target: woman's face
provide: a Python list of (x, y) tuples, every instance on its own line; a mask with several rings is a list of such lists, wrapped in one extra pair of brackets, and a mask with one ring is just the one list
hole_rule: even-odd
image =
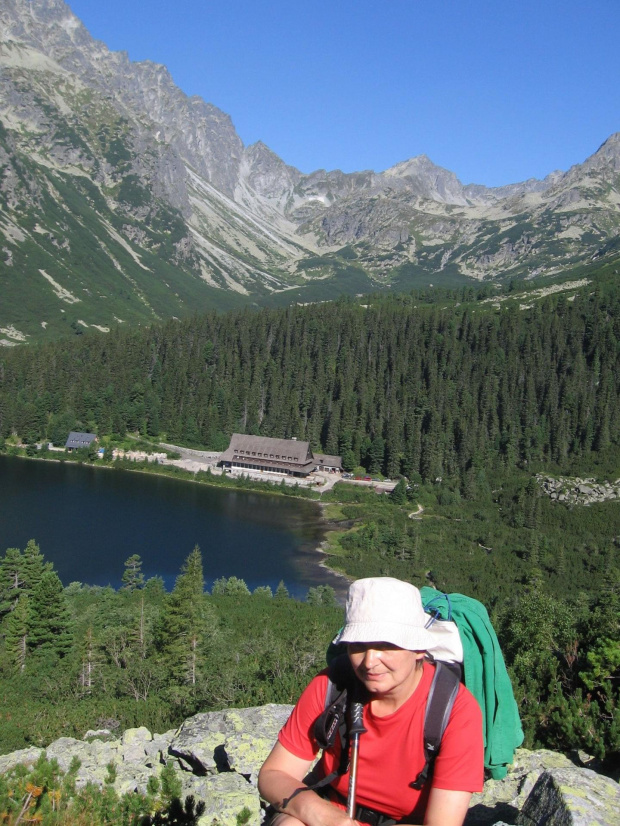
[(415, 652), (400, 648), (390, 643), (378, 642), (368, 643), (348, 643), (348, 654), (355, 673), (371, 695), (388, 695), (404, 699), (413, 693), (419, 681), (425, 652)]

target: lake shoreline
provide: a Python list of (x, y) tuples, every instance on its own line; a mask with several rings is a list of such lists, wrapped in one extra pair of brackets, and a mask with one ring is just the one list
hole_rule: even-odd
[[(343, 571), (332, 568), (329, 564), (329, 558), (336, 555), (330, 554), (327, 549), (329, 542), (325, 535), (315, 550), (321, 555), (322, 560), (317, 564), (332, 576), (337, 578), (337, 586), (332, 585), (335, 591), (339, 602), (344, 605), (350, 584), (353, 582), (353, 578), (344, 573)], [(340, 523), (329, 518), (326, 514), (328, 503), (322, 502), (318, 502), (321, 514), (320, 519), (324, 533), (326, 534), (330, 531), (338, 531)]]
[[(226, 482), (209, 479), (210, 474), (203, 471), (195, 472), (178, 468), (165, 470), (166, 466), (148, 465), (135, 466), (135, 461), (117, 460), (113, 463), (91, 462), (63, 457), (47, 456), (30, 456), (5, 451), (1, 456), (11, 459), (31, 459), (43, 465), (48, 465), (124, 471), (148, 477), (192, 483), (192, 487), (207, 488), (213, 490), (259, 494), (287, 499), (301, 500), (318, 506), (316, 514), (316, 525), (320, 533), (319, 541), (313, 541), (306, 551), (299, 549), (297, 563), (302, 569), (308, 570), (308, 564), (311, 558), (311, 566), (319, 576), (320, 584), (328, 585), (335, 590), (339, 601), (343, 601), (350, 581), (343, 573), (330, 567), (328, 558), (329, 554), (325, 550), (325, 535), (330, 525), (330, 521), (326, 515), (326, 504), (320, 501), (318, 497), (305, 495), (300, 496), (293, 492), (282, 492), (279, 485), (271, 482), (249, 480), (249, 485), (244, 477), (229, 478)], [(196, 478), (199, 472), (201, 478)], [(313, 580), (318, 578), (313, 574)]]
[[(63, 465), (78, 466), (87, 468), (123, 471), (187, 482), (215, 489), (243, 490), (243, 491), (306, 501), (321, 505), (320, 498), (310, 495), (301, 495), (296, 492), (284, 493), (279, 484), (266, 480), (257, 480), (247, 479), (243, 476), (234, 477), (228, 474), (217, 475), (202, 471), (192, 471), (173, 465), (162, 465), (155, 463), (145, 463), (115, 458), (110, 464), (99, 460), (95, 462), (86, 462), (80, 459), (63, 458), (59, 459), (46, 456), (30, 456), (5, 452), (0, 456)], [(313, 490), (309, 488), (308, 493), (313, 494)], [(228, 481), (215, 481), (223, 478)], [(201, 473), (202, 478), (195, 478)], [(167, 471), (162, 468), (172, 468)]]

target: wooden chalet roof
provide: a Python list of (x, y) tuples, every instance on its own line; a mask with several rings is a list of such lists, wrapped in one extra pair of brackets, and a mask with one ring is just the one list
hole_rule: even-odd
[(230, 461), (234, 459), (252, 463), (267, 462), (271, 464), (283, 466), (283, 463), (290, 467), (304, 468), (307, 464), (314, 464), (309, 442), (239, 434), (233, 434), (228, 449), (220, 456), (220, 461)]
[(342, 458), (341, 456), (325, 454), (316, 454), (315, 452), (314, 457), (315, 461), (318, 465), (322, 465), (328, 467), (334, 467), (338, 468), (342, 467)]

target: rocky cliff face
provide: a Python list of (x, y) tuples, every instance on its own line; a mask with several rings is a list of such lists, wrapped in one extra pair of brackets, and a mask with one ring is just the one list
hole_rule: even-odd
[(6, 285), (0, 327), (32, 334), (36, 328), (60, 332), (66, 325), (109, 327), (120, 320), (145, 321), (210, 306), (231, 307), (248, 300), (261, 302), (284, 290), (291, 300), (301, 300), (310, 284), (317, 299), (323, 284), (336, 291), (344, 273), (355, 289), (421, 283), (542, 274), (616, 252), (620, 219), (620, 135), (612, 136), (590, 159), (566, 172), (495, 189), (461, 183), (455, 175), (420, 155), (382, 172), (317, 171), (304, 176), (260, 143), (244, 148), (229, 116), (198, 97), (188, 98), (173, 82), (165, 67), (147, 61), (135, 63), (94, 40), (62, 0), (4, 0), (0, 15), (0, 276)]
[[(75, 782), (78, 788), (90, 782), (104, 788), (110, 781), (109, 764), (114, 767), (114, 788), (120, 794), (135, 791), (145, 792), (150, 777), (158, 777), (166, 763), (175, 765), (184, 793), (206, 802), (206, 811), (200, 822), (206, 826), (237, 826), (237, 817), (243, 809), (250, 812), (249, 826), (260, 826), (265, 812), (256, 787), (258, 772), (274, 743), (278, 732), (291, 711), (291, 706), (269, 705), (263, 707), (227, 710), (195, 715), (176, 730), (155, 736), (144, 728), (127, 730), (120, 739), (113, 739), (108, 731), (89, 732), (84, 741), (61, 737), (45, 750), (47, 758), (57, 760), (62, 771), (66, 772), (76, 757), (80, 763)], [(465, 826), (500, 826), (514, 823), (529, 826), (611, 826), (616, 823), (620, 797), (620, 788), (616, 782), (587, 768), (578, 767), (562, 755), (547, 751), (529, 751), (520, 749), (504, 781), (487, 781), (483, 793), (474, 795)], [(20, 765), (34, 764), (44, 749), (31, 748), (0, 757), (0, 775)]]

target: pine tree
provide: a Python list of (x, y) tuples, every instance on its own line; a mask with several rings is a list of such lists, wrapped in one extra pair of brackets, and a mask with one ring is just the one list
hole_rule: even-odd
[(52, 562), (45, 562), (44, 557), (34, 539), (28, 541), (22, 556), (23, 561), (22, 570), (27, 589), (31, 592), (38, 584), (46, 571), (51, 571), (53, 567)]
[(212, 596), (232, 596), (237, 597), (250, 596), (250, 592), (245, 581), (234, 576), (227, 578), (223, 577), (214, 581), (212, 592)]
[(23, 553), (18, 548), (9, 548), (0, 562), (0, 615), (12, 610), (16, 605), (22, 593), (31, 594), (33, 590), (39, 583), (44, 572), (52, 570), (52, 564), (45, 561), (35, 541), (30, 539)]
[(309, 588), (306, 600), (309, 605), (320, 605), (328, 607), (335, 607), (338, 605), (334, 589), (328, 585), (321, 585)]
[(252, 591), (252, 596), (260, 597), (265, 598), (273, 598), (273, 593), (271, 587), (267, 585), (268, 586), (259, 586)]
[(372, 441), (368, 453), (369, 468), (368, 466), (369, 473), (373, 474), (380, 473), (382, 470), (385, 453), (385, 440), (380, 436), (376, 436)]
[(405, 479), (400, 479), (399, 481), (390, 494), (390, 497), (394, 503), (401, 505), (407, 503), (407, 485)]
[(140, 555), (134, 554), (124, 562), (125, 570), (122, 577), (122, 588), (131, 591), (144, 587), (144, 575), (142, 572), (142, 561)]
[(95, 679), (95, 673), (98, 666), (98, 646), (94, 635), (92, 626), (89, 626), (85, 632), (81, 647), (81, 659), (80, 684), (86, 693), (90, 693), (92, 689)]
[(15, 608), (21, 595), (25, 590), (25, 581), (23, 577), (23, 562), (21, 552), (16, 548), (9, 548), (0, 562), (0, 615), (7, 613)]

